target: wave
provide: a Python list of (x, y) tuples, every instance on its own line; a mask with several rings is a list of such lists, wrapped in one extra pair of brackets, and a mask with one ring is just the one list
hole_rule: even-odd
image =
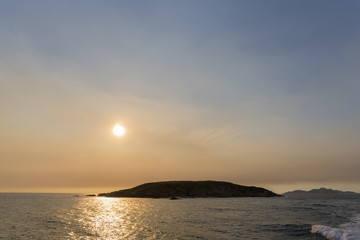
[(340, 225), (340, 228), (332, 228), (327, 226), (319, 225), (313, 225), (311, 231), (311, 233), (319, 234), (325, 237), (330, 240), (360, 240), (360, 214), (352, 218), (350, 222)]

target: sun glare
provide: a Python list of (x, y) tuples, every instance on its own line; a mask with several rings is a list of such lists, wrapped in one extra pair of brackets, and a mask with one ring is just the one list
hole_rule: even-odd
[(122, 126), (118, 124), (116, 124), (113, 129), (113, 133), (114, 135), (119, 137), (124, 135), (125, 133), (125, 128)]

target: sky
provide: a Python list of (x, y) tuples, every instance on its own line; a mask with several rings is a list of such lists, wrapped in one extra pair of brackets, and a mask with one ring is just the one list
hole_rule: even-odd
[[(244, 185), (261, 186), (279, 193), (290, 190), (326, 187), (360, 192), (360, 67), (360, 2), (353, 0), (338, 1), (328, 0), (274, 1), (260, 0), (206, 0), (68, 1), (15, 1), (0, 1), (0, 192), (71, 192), (94, 193), (118, 190), (147, 182), (173, 180), (222, 180)], [(112, 135), (112, 127), (118, 123), (125, 127), (126, 133), (122, 138)]]

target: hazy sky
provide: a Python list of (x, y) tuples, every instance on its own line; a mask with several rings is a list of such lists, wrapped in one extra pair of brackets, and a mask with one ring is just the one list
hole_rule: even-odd
[[(308, 188), (321, 186), (360, 191), (360, 5), (360, 1), (304, 0), (292, 1), (238, 0), (90, 1), (15, 1), (0, 1), (0, 191), (75, 192), (99, 192), (134, 186), (149, 181), (176, 180), (222, 180), (247, 185), (263, 186), (278, 192), (298, 188)], [(118, 139), (110, 132), (116, 123), (121, 123), (126, 129), (126, 135)]]

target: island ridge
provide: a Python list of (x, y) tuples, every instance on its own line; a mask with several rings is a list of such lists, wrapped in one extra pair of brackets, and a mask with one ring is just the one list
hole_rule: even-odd
[(157, 182), (147, 183), (128, 189), (120, 190), (108, 193), (102, 193), (97, 196), (114, 197), (126, 197), (149, 198), (167, 198), (172, 197), (193, 198), (197, 197), (201, 198), (212, 197), (276, 197), (280, 195), (263, 188), (251, 186), (244, 186), (222, 181), (165, 181), (163, 182)]

